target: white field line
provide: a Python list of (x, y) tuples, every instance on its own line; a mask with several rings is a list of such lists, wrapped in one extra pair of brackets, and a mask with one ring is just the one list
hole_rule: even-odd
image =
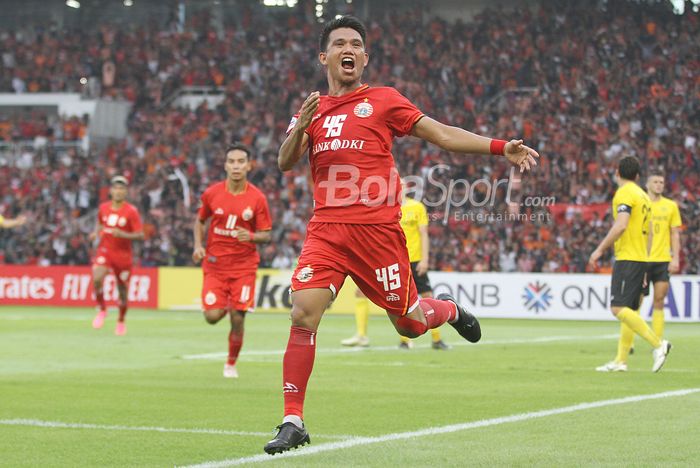
[[(617, 334), (583, 336), (579, 335), (571, 336), (549, 336), (532, 338), (501, 340), (484, 340), (479, 342), (476, 346), (491, 345), (502, 345), (544, 343), (567, 341), (585, 341), (611, 339), (620, 336)], [(366, 348), (358, 347), (332, 348), (320, 348), (315, 351), (321, 354), (340, 354), (377, 351), (383, 352), (388, 351), (400, 351), (398, 346), (371, 346)], [(224, 352), (216, 352), (214, 353), (192, 354), (180, 356), (185, 360), (218, 360), (228, 355)], [(245, 356), (271, 356), (284, 355), (285, 350), (262, 350), (244, 351), (241, 355), (241, 360), (245, 360)], [(460, 341), (455, 343), (450, 344), (454, 346), (474, 346), (473, 344)], [(418, 344), (413, 347), (416, 349), (428, 349), (432, 345), (426, 344)]]
[(683, 396), (700, 392), (700, 388), (691, 388), (681, 390), (645, 395), (632, 396), (623, 398), (598, 401), (540, 411), (516, 414), (508, 416), (450, 425), (428, 428), (417, 431), (394, 433), (373, 437), (359, 437), (343, 441), (326, 443), (307, 447), (274, 456), (263, 454), (240, 458), (204, 462), (200, 464), (187, 466), (187, 468), (214, 468), (234, 466), (244, 464), (279, 460), (285, 458), (299, 457), (350, 448), (354, 447), (449, 433), (535, 419), (551, 416), (604, 407), (672, 397)]
[[(175, 428), (140, 426), (104, 425), (97, 424), (75, 423), (70, 423), (32, 419), (0, 419), (0, 425), (51, 428), (82, 429), (91, 429), (121, 431), (136, 431), (170, 433), (184, 433), (216, 435), (237, 436), (248, 436), (271, 437), (275, 434), (271, 432), (254, 432), (223, 430), (215, 429), (189, 428)], [(353, 438), (353, 436), (345, 435), (317, 435), (321, 438), (344, 440), (348, 440)]]

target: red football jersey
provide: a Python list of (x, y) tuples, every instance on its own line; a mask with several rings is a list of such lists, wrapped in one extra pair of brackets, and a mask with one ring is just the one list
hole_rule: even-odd
[(233, 195), (227, 190), (225, 181), (209, 186), (201, 196), (201, 206), (198, 213), (199, 219), (203, 222), (211, 217), (211, 221), (208, 231), (206, 250), (207, 254), (204, 265), (216, 268), (228, 268), (234, 265), (237, 270), (256, 269), (260, 259), (254, 242), (240, 242), (236, 237), (236, 228), (242, 228), (252, 232), (271, 230), (271, 219), (267, 201), (263, 193), (251, 183), (247, 182), (245, 190), (241, 194)]
[(103, 227), (101, 234), (98, 250), (105, 250), (111, 253), (131, 257), (132, 251), (132, 241), (124, 238), (117, 238), (112, 235), (112, 229), (117, 228), (126, 232), (138, 232), (142, 230), (142, 224), (140, 216), (136, 207), (126, 202), (118, 209), (113, 209), (111, 200), (100, 204), (98, 212), (98, 221)]
[[(400, 219), (401, 207), (401, 191), (400, 178), (391, 151), (394, 138), (409, 134), (415, 124), (424, 114), (394, 88), (363, 86), (352, 92), (339, 97), (321, 96), (318, 110), (306, 132), (309, 137), (309, 155), (314, 187), (314, 215), (311, 221), (356, 224), (374, 224), (396, 222)], [(292, 118), (288, 132), (294, 127), (299, 114)]]

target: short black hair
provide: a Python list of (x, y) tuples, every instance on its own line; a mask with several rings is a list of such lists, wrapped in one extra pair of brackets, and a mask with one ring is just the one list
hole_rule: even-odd
[(250, 147), (240, 142), (235, 142), (226, 147), (224, 154), (226, 157), (230, 151), (239, 150), (245, 152), (247, 160), (251, 160), (252, 151)]
[(632, 156), (624, 156), (619, 162), (618, 167), (618, 171), (621, 177), (627, 180), (635, 180), (640, 173), (640, 165), (639, 161), (636, 157)]
[(346, 15), (335, 19), (325, 24), (319, 40), (319, 50), (322, 52), (327, 50), (329, 37), (331, 32), (336, 29), (343, 28), (348, 28), (353, 29), (360, 34), (363, 44), (366, 44), (366, 29), (362, 22), (357, 18), (350, 15)]

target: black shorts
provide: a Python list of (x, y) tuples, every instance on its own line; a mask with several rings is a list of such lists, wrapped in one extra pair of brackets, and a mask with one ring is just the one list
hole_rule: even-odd
[(616, 261), (613, 267), (611, 282), (611, 306), (620, 307), (628, 307), (634, 310), (638, 309), (640, 305), (640, 297), (644, 292), (646, 284), (647, 262), (627, 261), (623, 260), (621, 261)]
[(664, 282), (668, 282), (670, 280), (669, 267), (669, 262), (648, 262), (647, 277), (648, 283)]
[(417, 274), (416, 269), (419, 262), (410, 262), (413, 277), (417, 290), (417, 294), (421, 295), (428, 292), (432, 293), (432, 288), (427, 274), (419, 275)]

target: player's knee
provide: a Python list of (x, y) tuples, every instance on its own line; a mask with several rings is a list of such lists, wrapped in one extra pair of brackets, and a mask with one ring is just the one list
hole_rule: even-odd
[(405, 317), (401, 317), (396, 323), (399, 329), (398, 331), (404, 336), (410, 338), (416, 338), (422, 335), (428, 331), (428, 327), (425, 323)]
[(310, 329), (315, 329), (317, 321), (318, 323), (317, 313), (310, 309), (302, 306), (297, 305), (293, 305), (291, 315), (292, 326), (305, 328)]
[(225, 315), (225, 311), (216, 309), (218, 310), (213, 310), (203, 311), (204, 318), (206, 322), (213, 325), (219, 322), (224, 315)]
[(295, 305), (293, 305), (290, 315), (293, 326), (299, 326), (304, 327), (306, 323), (309, 319), (310, 315), (309, 311), (303, 307)]

